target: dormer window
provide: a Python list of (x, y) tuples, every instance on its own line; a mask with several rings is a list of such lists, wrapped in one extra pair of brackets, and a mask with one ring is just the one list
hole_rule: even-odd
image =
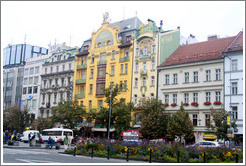
[(102, 47), (102, 43), (100, 41), (97, 45), (98, 47)]
[(126, 41), (129, 42), (133, 39), (132, 38), (130, 34), (129, 36), (126, 36)]
[(111, 40), (107, 41), (107, 45), (111, 45), (111, 41), (109, 41)]

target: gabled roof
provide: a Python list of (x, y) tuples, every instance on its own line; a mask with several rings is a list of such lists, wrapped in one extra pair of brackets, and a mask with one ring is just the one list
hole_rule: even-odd
[(181, 64), (194, 62), (203, 61), (209, 60), (222, 58), (222, 56), (221, 52), (227, 47), (228, 47), (235, 38), (237, 36), (232, 36), (234, 37), (229, 37), (225, 38), (217, 39), (209, 41), (201, 42), (187, 45), (183, 45), (178, 48), (171, 56), (162, 63), (159, 67)]
[(243, 33), (241, 30), (236, 37), (231, 43), (224, 51), (224, 52), (228, 52), (235, 51), (243, 50)]
[(137, 18), (139, 17), (134, 17), (132, 18), (131, 18), (120, 21), (112, 23), (109, 23), (111, 24), (109, 25), (113, 27), (117, 25), (118, 26), (119, 26), (121, 31), (128, 30), (132, 30), (138, 28), (139, 28), (140, 24), (142, 24), (142, 22)]

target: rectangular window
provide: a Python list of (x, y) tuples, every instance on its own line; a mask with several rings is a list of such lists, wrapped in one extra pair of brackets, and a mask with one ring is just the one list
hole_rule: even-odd
[(235, 106), (233, 106), (232, 109), (232, 119), (238, 119), (238, 108)]
[(128, 64), (125, 64), (125, 74), (129, 73), (128, 72)]
[(35, 109), (36, 107), (36, 99), (33, 99), (32, 102), (32, 109)]
[(61, 81), (62, 86), (66, 85), (64, 83), (64, 78), (62, 78)]
[(29, 78), (24, 78), (24, 83), (22, 84), (27, 85), (28, 79)]
[(50, 79), (49, 82), (49, 87), (52, 87), (52, 79)]
[(155, 61), (153, 59), (152, 64), (152, 70), (155, 70)]
[(25, 88), (27, 87), (23, 88), (23, 94), (26, 94), (27, 92), (27, 88)]
[(65, 71), (65, 64), (61, 67), (63, 67), (63, 71)]
[(143, 79), (142, 86), (146, 86), (146, 78), (144, 77)]
[(115, 66), (111, 66), (111, 75), (113, 76), (115, 73), (114, 74), (115, 70)]
[(208, 126), (210, 125), (210, 114), (205, 114), (205, 125)]
[(196, 103), (198, 102), (198, 93), (193, 93), (193, 102)]
[(134, 106), (137, 106), (137, 95), (134, 95)]
[(173, 74), (173, 84), (177, 84), (178, 82), (178, 75), (177, 74)]
[(93, 108), (92, 107), (92, 100), (89, 100), (89, 109)]
[(46, 85), (47, 80), (44, 80), (43, 88), (47, 88)]
[(206, 102), (210, 102), (210, 95), (211, 93), (210, 92), (206, 92)]
[(218, 92), (215, 92), (216, 100), (217, 101), (221, 101), (221, 95), (220, 91), (216, 91)]
[(26, 77), (28, 75), (29, 69), (27, 69), (29, 68), (25, 69), (24, 74)]
[(173, 94), (173, 103), (176, 103), (177, 105), (177, 94)]
[(151, 94), (151, 100), (155, 99), (154, 98), (154, 94), (152, 92)]
[(106, 66), (101, 66), (99, 67), (98, 68), (97, 72), (98, 76), (96, 77), (101, 78), (105, 78), (106, 76)]
[(126, 48), (124, 57), (129, 57), (129, 49), (127, 49)]
[(184, 103), (189, 103), (189, 95), (190, 94), (186, 93), (184, 95)]
[(123, 83), (124, 82), (120, 81), (120, 86), (119, 90), (122, 91), (123, 89)]
[(47, 74), (47, 68), (45, 68), (45, 74)]
[(198, 82), (198, 72), (196, 71), (197, 72), (193, 72), (194, 80), (194, 82)]
[(96, 94), (99, 95), (103, 95), (104, 93), (105, 83), (99, 83), (95, 85), (97, 86), (96, 89)]
[(185, 75), (185, 83), (189, 83), (189, 72), (186, 72)]
[(35, 74), (38, 74), (39, 72), (39, 66), (35, 67)]
[(116, 59), (115, 58), (115, 51), (113, 51), (112, 54), (112, 60)]
[(71, 70), (71, 63), (69, 63), (69, 70)]
[(232, 89), (231, 92), (232, 90), (232, 95), (237, 95), (238, 93), (237, 82), (233, 82), (231, 83), (232, 85)]
[(32, 87), (28, 87), (28, 94), (32, 94)]
[(56, 67), (56, 72), (59, 72), (59, 66)]
[(121, 65), (121, 74), (123, 74), (124, 69), (124, 65), (122, 63)]
[(169, 95), (165, 95), (165, 103), (169, 103)]
[(156, 45), (153, 45), (152, 48), (152, 53), (155, 54), (156, 52)]
[(193, 126), (197, 126), (197, 114), (193, 114)]
[(90, 94), (92, 94), (93, 90), (93, 84), (90, 84)]
[(135, 87), (139, 86), (138, 85), (138, 78), (135, 78)]
[(50, 73), (53, 73), (53, 67), (50, 67)]
[(83, 101), (80, 101), (80, 105), (83, 106), (84, 106), (83, 103)]
[(216, 69), (216, 80), (221, 80), (221, 70), (220, 69)]
[(56, 103), (57, 97), (57, 93), (54, 93), (54, 103)]
[(58, 86), (58, 78), (56, 78), (55, 81), (55, 85)]
[(30, 75), (34, 74), (34, 67), (31, 67), (29, 72), (29, 76)]
[(137, 62), (135, 65), (135, 72), (138, 72), (139, 68), (139, 64)]
[(38, 87), (36, 86), (33, 87), (33, 92), (34, 94), (37, 93), (38, 89)]
[(45, 94), (43, 94), (43, 99), (42, 103), (45, 103)]
[(124, 83), (125, 91), (127, 91), (127, 80), (125, 80)]
[(38, 80), (39, 82), (38, 78), (40, 77), (36, 76), (34, 78), (34, 84), (38, 84)]
[(91, 78), (93, 78), (94, 70), (95, 69), (91, 69), (90, 79)]
[(98, 108), (101, 109), (99, 108), (103, 107), (103, 100), (98, 100)]
[(169, 85), (169, 74), (166, 74), (165, 77), (165, 84), (168, 85)]
[(80, 85), (82, 86), (79, 86), (79, 92), (80, 94), (84, 94), (84, 85)]
[(147, 47), (144, 47), (144, 55), (145, 55), (149, 54), (147, 52)]
[(142, 104), (146, 103), (145, 102), (145, 95), (142, 95)]
[(139, 48), (136, 48), (136, 57), (140, 56), (139, 55)]
[(85, 73), (84, 69), (81, 73), (81, 78), (84, 79), (85, 79)]
[(154, 86), (155, 84), (155, 77), (153, 76), (151, 76), (151, 86)]
[(33, 84), (33, 77), (29, 77), (29, 84)]
[(232, 71), (236, 71), (237, 69), (237, 60), (232, 60)]
[(146, 62), (143, 62), (143, 72), (146, 73)]
[(206, 70), (206, 81), (210, 81), (211, 79), (211, 71), (210, 70)]

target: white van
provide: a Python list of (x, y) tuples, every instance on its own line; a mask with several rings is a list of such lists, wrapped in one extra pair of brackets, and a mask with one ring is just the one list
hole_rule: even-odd
[(71, 129), (55, 128), (50, 128), (52, 129), (47, 129), (43, 130), (42, 134), (42, 138), (44, 142), (48, 142), (49, 137), (52, 137), (54, 140), (56, 136), (57, 138), (57, 139), (61, 141), (61, 144), (63, 144), (64, 137), (68, 134), (72, 137), (70, 138), (73, 139), (73, 131)]
[(25, 143), (29, 141), (28, 137), (29, 133), (35, 134), (36, 135), (35, 140), (39, 140), (38, 135), (40, 135), (39, 131), (35, 130), (26, 130), (28, 131), (24, 131), (23, 134), (23, 136), (19, 139), (24, 142), (25, 142)]

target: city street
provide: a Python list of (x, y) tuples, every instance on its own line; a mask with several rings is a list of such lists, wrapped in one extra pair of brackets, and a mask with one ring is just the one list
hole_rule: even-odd
[[(128, 163), (126, 160), (111, 159), (107, 160), (107, 158), (101, 158), (95, 157), (93, 158), (85, 156), (76, 156), (65, 154), (57, 153), (64, 151), (63, 149), (59, 150), (51, 149), (19, 149), (7, 148), (3, 148), (3, 163)], [(146, 163), (148, 162), (132, 161), (130, 159), (129, 163), (142, 163)]]

